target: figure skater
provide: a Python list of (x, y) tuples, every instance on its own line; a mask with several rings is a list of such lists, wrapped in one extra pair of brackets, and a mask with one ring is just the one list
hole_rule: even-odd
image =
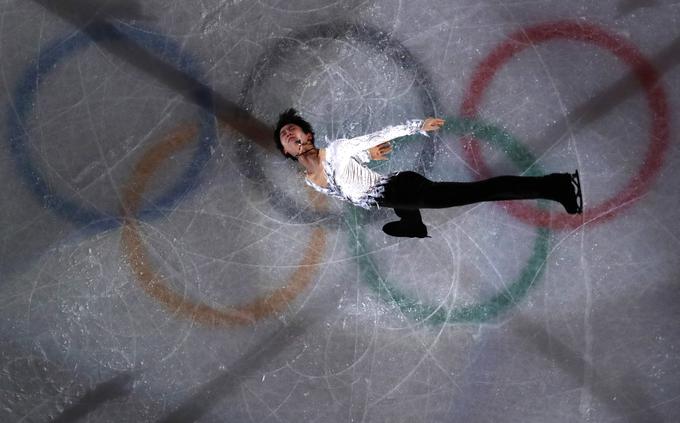
[(445, 123), (443, 119), (408, 120), (406, 124), (387, 127), (377, 132), (349, 139), (339, 139), (330, 143), (327, 148), (319, 149), (315, 146), (314, 132), (310, 124), (291, 108), (281, 114), (273, 134), (277, 148), (288, 158), (298, 162), (305, 168), (305, 182), (317, 191), (367, 209), (378, 207), (393, 208), (400, 220), (385, 224), (382, 229), (389, 236), (427, 238), (427, 228), (422, 221), (420, 209), (435, 208), (446, 208), (481, 202), (532, 199), (545, 199), (560, 202), (569, 214), (582, 214), (582, 198), (578, 170), (574, 174), (555, 173), (540, 177), (518, 176), (501, 176), (475, 182), (433, 182), (413, 171), (405, 171), (382, 175), (368, 168), (365, 164), (372, 160), (387, 160), (387, 156), (392, 150), (389, 140), (409, 135), (437, 130)]

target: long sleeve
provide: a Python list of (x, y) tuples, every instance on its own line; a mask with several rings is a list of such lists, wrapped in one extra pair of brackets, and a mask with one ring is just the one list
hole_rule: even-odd
[(370, 154), (368, 150), (363, 150), (353, 155), (355, 156), (354, 157), (358, 159), (359, 161), (363, 163), (367, 163), (371, 161)]
[[(406, 124), (387, 127), (379, 131), (350, 139), (338, 140), (339, 146), (344, 152), (350, 156), (358, 156), (361, 152), (383, 143), (399, 137), (420, 133), (426, 135), (425, 131), (421, 130), (423, 120), (409, 120)], [(362, 160), (366, 156), (361, 156)]]
[(349, 201), (361, 207), (370, 208), (377, 204), (376, 200), (382, 193), (389, 178), (370, 169), (364, 164), (370, 160), (368, 149), (398, 137), (410, 135), (420, 132), (426, 135), (422, 129), (422, 120), (411, 120), (403, 125), (391, 126), (374, 133), (350, 139), (339, 139), (332, 142), (327, 146), (325, 155), (324, 168), (328, 183), (328, 188), (324, 189), (316, 186), (307, 179), (307, 183), (314, 188), (329, 195)]

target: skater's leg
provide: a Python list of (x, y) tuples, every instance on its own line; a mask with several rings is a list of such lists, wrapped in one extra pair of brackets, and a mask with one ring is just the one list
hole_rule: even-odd
[(559, 180), (551, 176), (539, 177), (501, 176), (480, 181), (472, 182), (433, 182), (424, 184), (421, 199), (422, 205), (431, 208), (445, 208), (489, 201), (519, 200), (528, 199), (555, 199), (558, 192)]
[(568, 174), (554, 174), (538, 177), (512, 176), (501, 176), (475, 182), (433, 182), (415, 172), (403, 172), (392, 177), (387, 184), (382, 199), (378, 202), (382, 206), (407, 209), (420, 208), (445, 208), (489, 201), (519, 200), (526, 199), (546, 199), (560, 202), (569, 213), (581, 212), (576, 205), (576, 196), (572, 182), (572, 177)]

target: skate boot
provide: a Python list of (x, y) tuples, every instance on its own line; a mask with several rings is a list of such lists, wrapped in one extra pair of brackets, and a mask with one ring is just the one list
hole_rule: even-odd
[(562, 187), (559, 194), (556, 199), (556, 200), (560, 202), (569, 214), (582, 214), (583, 210), (583, 201), (580, 180), (578, 170), (576, 170), (574, 174), (570, 174), (566, 173), (558, 175), (563, 182), (561, 183)]
[(417, 222), (405, 220), (390, 222), (384, 225), (382, 231), (391, 236), (398, 237), (423, 238), (429, 238), (426, 225), (421, 222)]

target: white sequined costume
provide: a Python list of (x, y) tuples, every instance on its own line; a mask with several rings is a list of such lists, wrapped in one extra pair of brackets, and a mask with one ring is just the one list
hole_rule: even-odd
[(305, 182), (314, 189), (327, 195), (351, 202), (355, 205), (368, 209), (377, 205), (376, 198), (380, 198), (384, 190), (384, 186), (391, 175), (386, 176), (373, 171), (364, 165), (371, 160), (368, 149), (399, 137), (420, 133), (427, 135), (421, 128), (423, 120), (409, 120), (406, 124), (387, 127), (377, 132), (349, 139), (338, 139), (330, 143), (327, 148), (323, 167), (328, 183), (328, 188), (324, 188), (315, 184), (306, 177)]

